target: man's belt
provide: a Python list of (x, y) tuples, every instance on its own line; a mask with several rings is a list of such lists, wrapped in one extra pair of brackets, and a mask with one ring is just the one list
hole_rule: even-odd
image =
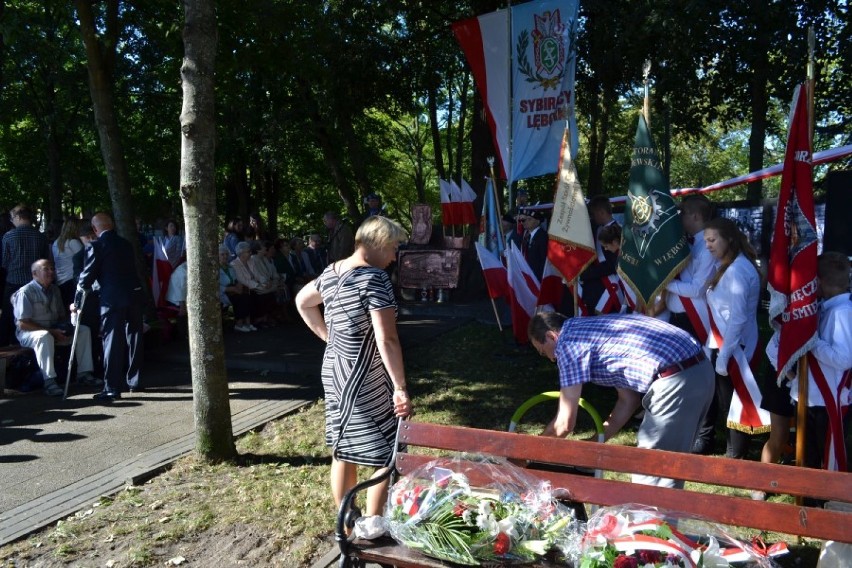
[(656, 374), (656, 379), (662, 379), (683, 371), (699, 363), (705, 359), (705, 355), (703, 350), (700, 350), (696, 355), (673, 364), (659, 369)]

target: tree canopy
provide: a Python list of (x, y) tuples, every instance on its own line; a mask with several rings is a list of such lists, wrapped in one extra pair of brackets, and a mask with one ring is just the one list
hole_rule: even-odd
[[(216, 181), (218, 209), (225, 218), (259, 211), (273, 235), (302, 234), (320, 229), (322, 212), (332, 209), (358, 220), (366, 193), (380, 193), (390, 214), (406, 222), (412, 202), (438, 203), (437, 176), (477, 180), (486, 167), (481, 156), (492, 154), (475, 86), (449, 26), (454, 21), (506, 6), (494, 0), (435, 1), (399, 0), (222, 0), (217, 3), (218, 45), (216, 60)], [(581, 4), (577, 83), (577, 107), (581, 141), (578, 167), (588, 194), (622, 194), (626, 186), (630, 146), (641, 95), (643, 61), (651, 60), (652, 129), (669, 165), (672, 187), (704, 185), (773, 163), (785, 145), (786, 117), (794, 86), (805, 78), (807, 27), (813, 26), (816, 37), (816, 150), (852, 143), (852, 54), (849, 6), (842, 0), (748, 3), (713, 0), (598, 0)], [(0, 2), (0, 190), (4, 207), (23, 200), (40, 207), (48, 223), (112, 206), (96, 118), (87, 76), (95, 52), (108, 59), (115, 116), (134, 214), (150, 222), (179, 215), (181, 6), (176, 0), (121, 1), (117, 0), (19, 0)], [(100, 43), (87, 46), (76, 7), (92, 7)], [(550, 199), (552, 179), (525, 181), (538, 199)], [(762, 188), (754, 186), (747, 196), (759, 199)]]

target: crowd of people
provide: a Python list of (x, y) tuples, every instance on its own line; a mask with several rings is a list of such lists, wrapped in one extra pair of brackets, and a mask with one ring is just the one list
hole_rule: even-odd
[[(763, 461), (778, 461), (786, 444), (793, 405), (798, 397), (797, 376), (778, 386), (773, 369), (762, 374), (757, 318), (763, 281), (755, 252), (734, 221), (714, 216), (712, 203), (703, 196), (689, 196), (680, 204), (681, 221), (692, 251), (688, 263), (649, 307), (627, 308), (616, 269), (622, 235), (608, 199), (593, 199), (589, 207), (594, 229), (597, 257), (581, 276), (580, 301), (587, 317), (567, 317), (557, 312), (540, 312), (533, 317), (527, 330), (532, 347), (559, 366), (560, 407), (543, 434), (562, 437), (573, 430), (584, 383), (616, 388), (617, 400), (603, 427), (608, 440), (635, 416), (641, 419), (637, 437), (639, 447), (705, 454), (716, 453), (717, 422), (724, 416), (726, 457), (745, 459), (754, 434), (771, 432), (762, 452)], [(326, 403), (326, 442), (332, 450), (331, 490), (338, 504), (357, 478), (357, 466), (385, 467), (392, 453), (397, 418), (412, 413), (396, 325), (396, 300), (386, 269), (408, 236), (398, 223), (380, 215), (381, 208), (373, 204), (356, 232), (333, 211), (322, 216), (327, 235), (271, 239), (258, 216), (229, 219), (219, 250), (219, 298), (224, 309), (233, 309), (235, 332), (247, 333), (288, 320), (292, 308), (327, 346), (321, 370)], [(2, 237), (2, 265), (5, 275), (0, 337), (6, 345), (13, 338), (36, 352), (46, 394), (59, 395), (54, 351), (75, 333), (68, 316), (77, 314), (77, 381), (104, 387), (94, 398), (107, 401), (144, 388), (141, 373), (143, 297), (133, 260), (132, 243), (116, 235), (110, 216), (100, 213), (88, 221), (66, 220), (52, 245), (33, 225), (33, 212), (24, 205), (10, 211), (14, 227)], [(831, 433), (852, 414), (831, 410), (832, 401), (848, 405), (852, 354), (852, 298), (849, 291), (850, 263), (842, 253), (826, 252), (819, 257), (819, 338), (808, 356), (810, 377), (822, 380), (808, 394), (808, 466), (827, 467)], [(138, 238), (154, 273), (168, 274), (160, 301), (179, 318), (186, 316), (186, 245), (177, 222), (168, 221), (162, 237)], [(540, 279), (547, 253), (546, 213), (522, 207), (526, 195), (519, 194), (519, 209), (503, 219), (507, 240), (514, 242)], [(368, 492), (367, 514), (379, 514), (388, 487), (381, 483)], [(643, 476), (635, 481), (679, 488), (681, 481)], [(766, 351), (773, 365), (777, 342), (771, 341)], [(97, 361), (102, 361), (104, 382), (97, 378)]]
[[(55, 240), (38, 229), (35, 211), (23, 203), (9, 211), (9, 223), (2, 233), (2, 297), (0, 301), (0, 347), (17, 344), (34, 350), (38, 371), (18, 386), (25, 390), (41, 389), (50, 396), (62, 396), (66, 360), (73, 358), (78, 375), (70, 379), (86, 385), (103, 387), (96, 399), (115, 400), (124, 392), (143, 391), (141, 378), (144, 320), (146, 302), (136, 266), (134, 246), (142, 250), (150, 280), (156, 310), (166, 338), (186, 324), (187, 308), (186, 242), (180, 222), (174, 219), (159, 221), (157, 231), (136, 220), (137, 236), (130, 241), (118, 236), (108, 215), (100, 213), (89, 219), (69, 218), (48, 232), (55, 234)], [(328, 264), (351, 255), (355, 246), (352, 226), (331, 210), (322, 217), (327, 239), (314, 232), (305, 240), (299, 237), (270, 239), (258, 214), (250, 214), (245, 226), (240, 218), (229, 219), (219, 251), (219, 298), (224, 310), (233, 310), (234, 330), (244, 333), (290, 321), (296, 316), (292, 298), (305, 284), (318, 276)], [(76, 322), (78, 330), (73, 357), (70, 352)]]
[[(616, 272), (621, 233), (608, 200), (593, 199), (589, 205), (598, 252), (596, 260), (581, 274), (580, 312), (592, 317), (568, 318), (552, 311), (534, 315), (528, 330), (531, 343), (540, 354), (558, 363), (561, 397), (557, 414), (544, 433), (561, 437), (574, 429), (582, 385), (589, 382), (617, 389), (617, 401), (604, 426), (607, 440), (634, 416), (640, 419), (638, 446), (701, 454), (715, 454), (719, 418), (724, 419), (725, 457), (746, 459), (754, 435), (771, 432), (760, 455), (763, 462), (778, 462), (789, 442), (790, 422), (798, 395), (798, 378), (791, 374), (779, 385), (774, 367), (777, 350), (777, 335), (770, 341), (765, 353), (771, 365), (764, 365), (758, 327), (760, 297), (764, 286), (756, 252), (733, 220), (714, 216), (713, 204), (703, 195), (686, 197), (680, 205), (681, 218), (692, 255), (677, 277), (666, 284), (664, 293), (644, 309), (633, 309), (624, 299), (624, 287)], [(852, 377), (852, 302), (849, 259), (842, 253), (828, 251), (819, 256), (817, 277), (820, 297), (819, 336), (815, 346), (808, 354), (809, 372), (807, 464), (812, 467), (846, 469), (843, 435), (850, 427), (850, 384)], [(512, 237), (524, 244), (539, 224), (519, 210), (524, 233)], [(673, 480), (645, 478), (636, 481), (677, 487)], [(766, 498), (763, 493), (754, 493), (754, 499)], [(514, 219), (506, 219), (510, 233)]]
[(60, 396), (65, 391), (56, 383), (63, 370), (58, 364), (61, 347), (73, 347), (74, 353), (67, 354), (76, 365), (76, 377), (63, 377), (67, 380), (103, 389), (93, 397), (104, 402), (121, 398), (121, 392), (141, 389), (143, 313), (144, 298), (134, 259), (133, 245), (115, 233), (112, 217), (104, 213), (95, 214), (90, 221), (68, 219), (62, 225), (53, 244), (36, 228), (34, 210), (21, 203), (9, 212), (12, 227), (3, 234), (1, 260), (4, 282), (0, 321), (0, 347), (15, 343), (33, 350), (39, 371), (38, 377), (28, 377), (27, 389), (42, 388), (47, 395)]

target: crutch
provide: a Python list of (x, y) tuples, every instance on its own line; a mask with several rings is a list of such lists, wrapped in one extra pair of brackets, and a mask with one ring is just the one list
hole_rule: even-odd
[(82, 313), (88, 293), (85, 289), (82, 291), (80, 304), (76, 312), (77, 314), (77, 320), (74, 327), (74, 331), (69, 358), (68, 369), (65, 382), (63, 400), (67, 399), (69, 386), (71, 379), (72, 368), (74, 363), (79, 330), (80, 329)]

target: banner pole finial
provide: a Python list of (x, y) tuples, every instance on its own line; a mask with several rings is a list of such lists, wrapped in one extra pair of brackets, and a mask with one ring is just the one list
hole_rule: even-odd
[(646, 59), (643, 65), (644, 94), (644, 99), (643, 112), (646, 123), (650, 126), (650, 106), (649, 83), (649, 78), (651, 67), (651, 59)]

